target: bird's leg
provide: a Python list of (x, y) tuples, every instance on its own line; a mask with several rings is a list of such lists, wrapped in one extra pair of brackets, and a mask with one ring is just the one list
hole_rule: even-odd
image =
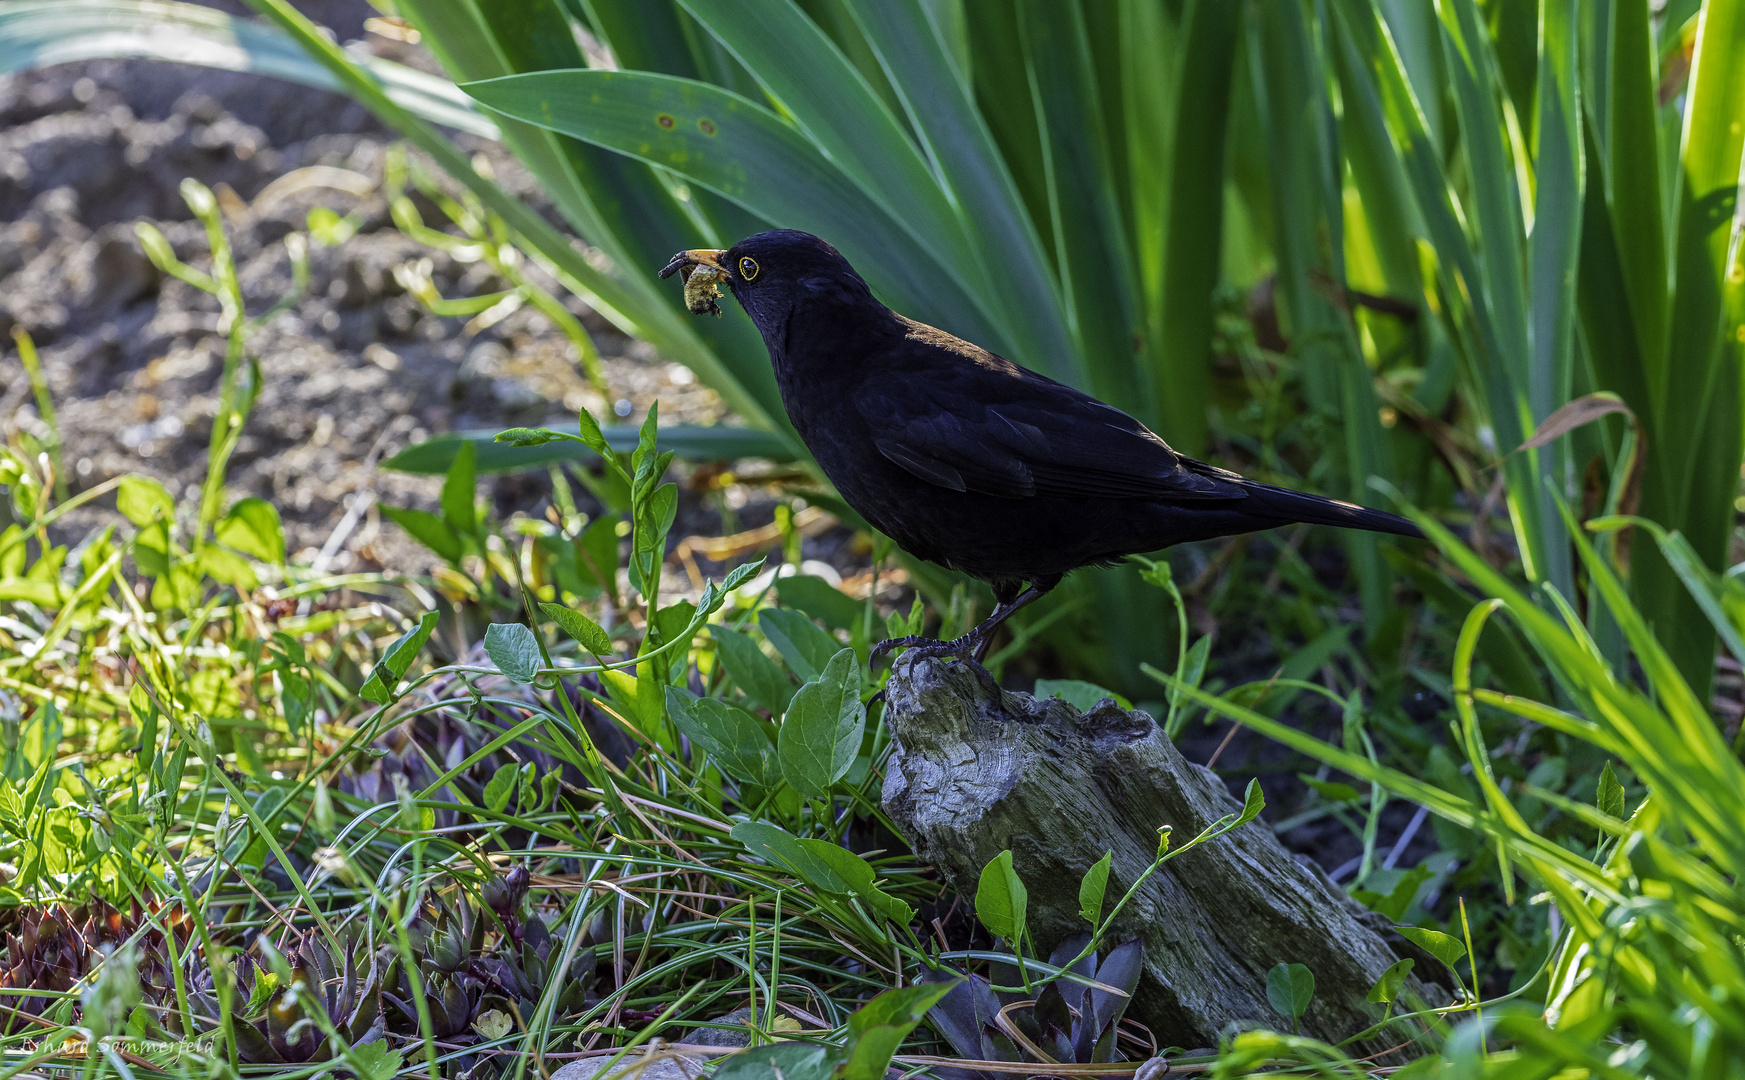
[(959, 638), (944, 641), (918, 636), (888, 639), (873, 646), (871, 654), (874, 659), (895, 648), (913, 648), (923, 657), (953, 657), (966, 660), (979, 670), (991, 642), (994, 631), (1015, 612), (1044, 595), (1060, 582), (1059, 575), (1033, 581), (1028, 589), (1018, 593), (1015, 583), (1000, 582), (996, 586), (997, 605), (988, 618)]
[(979, 637), (969, 658), (979, 665), (990, 647), (994, 632), (1003, 622), (1020, 609), (1043, 596), (1059, 582), (1059, 576), (1051, 580), (1045, 579), (1033, 582), (1029, 588), (1011, 600), (998, 604), (989, 618), (973, 630), (967, 637)]

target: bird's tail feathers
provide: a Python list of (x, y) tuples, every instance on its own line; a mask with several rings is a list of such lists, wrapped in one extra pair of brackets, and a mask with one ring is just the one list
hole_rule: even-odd
[(1385, 533), (1423, 539), (1424, 533), (1410, 521), (1394, 514), (1285, 488), (1248, 481), (1243, 484), (1248, 493), (1245, 508), (1251, 512), (1278, 516), (1280, 523), (1299, 522)]

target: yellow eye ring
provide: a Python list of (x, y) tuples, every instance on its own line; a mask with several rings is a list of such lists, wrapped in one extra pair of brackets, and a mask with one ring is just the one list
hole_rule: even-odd
[(749, 257), (742, 257), (738, 263), (739, 276), (745, 281), (750, 281), (756, 278), (759, 272), (758, 262)]

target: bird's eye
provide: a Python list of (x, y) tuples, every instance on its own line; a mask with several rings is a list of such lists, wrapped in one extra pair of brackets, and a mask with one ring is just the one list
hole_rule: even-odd
[(759, 274), (759, 264), (753, 259), (748, 257), (742, 257), (738, 264), (739, 273), (743, 281), (751, 281)]

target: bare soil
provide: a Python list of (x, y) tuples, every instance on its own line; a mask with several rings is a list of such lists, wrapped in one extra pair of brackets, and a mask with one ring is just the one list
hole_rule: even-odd
[[(281, 508), (292, 554), (313, 559), (355, 498), (367, 491), (393, 505), (434, 506), (440, 479), (379, 470), (375, 463), (435, 433), (573, 420), (577, 408), (637, 423), (658, 396), (663, 422), (709, 423), (728, 419), (717, 395), (568, 296), (603, 357), (608, 391), (604, 396), (583, 378), (572, 342), (530, 307), (472, 335), (464, 319), (434, 317), (395, 283), (395, 265), (428, 257), (436, 285), (449, 298), (504, 289), (483, 264), (462, 264), (396, 230), (378, 186), (392, 133), (351, 100), (265, 77), (144, 61), (97, 61), (0, 79), (0, 343), (0, 423), (42, 427), (9, 337), (13, 324), (27, 328), (40, 349), (63, 435), (67, 479), (75, 492), (129, 471), (147, 473), (189, 494), (202, 482), (224, 348), (216, 299), (157, 271), (144, 255), (133, 229), (142, 220), (161, 228), (185, 262), (210, 267), (206, 237), (177, 192), (183, 177), (194, 177), (218, 193), (251, 313), (270, 309), (292, 286), (284, 240), (318, 205), (363, 219), (356, 235), (335, 248), (312, 248), (312, 278), (305, 297), (250, 340), (263, 369), (263, 391), (228, 473), (233, 496), (260, 495)], [(330, 559), (330, 569), (421, 571), (434, 559), (371, 508)], [(337, 167), (365, 177), (377, 189), (362, 197), (319, 185), (261, 199), (272, 182), (309, 166)], [(371, 8), (360, 0), (325, 0), (298, 6), (346, 39), (360, 37)], [(500, 478), (490, 483), (500, 511), (541, 513), (542, 479)], [(461, 135), (463, 147), (491, 157), (501, 183), (544, 208), (530, 179), (493, 145)], [(712, 509), (689, 497), (675, 534), (712, 531), (721, 524)], [(743, 498), (742, 525), (769, 521), (769, 501), (755, 491)], [(366, 36), (372, 47), (424, 67), (430, 62), (403, 44)], [(79, 536), (108, 513), (94, 508), (65, 520), (63, 536)], [(825, 543), (834, 552), (848, 537), (839, 534)], [(427, 206), (426, 224), (444, 222)]]

